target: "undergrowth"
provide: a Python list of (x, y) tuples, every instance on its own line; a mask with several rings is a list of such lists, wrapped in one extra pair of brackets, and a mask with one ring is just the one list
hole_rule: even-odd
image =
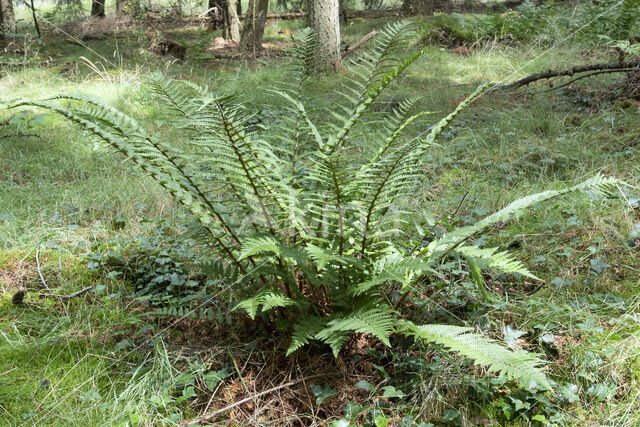
[[(67, 146), (69, 139), (84, 141), (86, 136), (50, 115), (43, 124), (33, 123), (18, 130), (47, 137), (2, 138), (0, 227), (3, 248), (27, 247), (26, 252), (0, 260), (2, 345), (2, 415), (8, 424), (58, 423), (97, 424), (174, 424), (287, 381), (286, 373), (343, 372), (345, 381), (327, 376), (293, 388), (280, 396), (240, 407), (226, 415), (246, 423), (257, 423), (287, 413), (291, 422), (325, 422), (384, 425), (429, 421), (441, 425), (496, 422), (505, 425), (561, 425), (608, 424), (614, 418), (622, 425), (637, 425), (638, 372), (637, 359), (637, 209), (624, 211), (604, 198), (558, 199), (533, 208), (510, 223), (500, 223), (474, 242), (482, 247), (498, 247), (523, 260), (545, 283), (493, 271), (481, 272), (487, 300), (464, 259), (449, 259), (437, 280), (403, 300), (398, 309), (420, 323), (466, 324), (515, 350), (527, 350), (540, 354), (557, 386), (553, 395), (520, 388), (517, 383), (496, 377), (439, 347), (392, 334), (389, 347), (365, 335), (355, 334), (337, 361), (327, 358), (323, 345), (312, 343), (289, 359), (282, 357), (288, 344), (287, 323), (258, 312), (255, 323), (228, 309), (239, 301), (215, 272), (206, 273), (201, 263), (211, 254), (189, 243), (175, 222), (185, 211), (172, 208), (152, 180), (141, 177), (95, 144)], [(638, 116), (632, 104), (603, 105), (579, 93), (554, 93), (534, 98), (485, 95), (440, 135), (439, 145), (431, 148), (423, 166), (429, 176), (401, 205), (430, 204), (431, 209), (416, 215), (415, 233), (428, 242), (456, 228), (473, 225), (514, 198), (584, 178), (585, 171), (603, 171), (636, 182), (634, 124)], [(583, 60), (579, 44), (519, 69), (519, 64), (541, 53), (525, 43), (545, 35), (530, 33), (513, 44), (509, 35), (462, 58), (445, 50), (428, 52), (373, 109), (389, 112), (406, 94), (425, 93), (427, 110), (453, 111), (459, 98), (479, 81)], [(179, 144), (182, 130), (172, 129), (161, 107), (141, 102), (152, 98), (147, 90), (139, 91), (137, 70), (118, 82), (75, 68), (60, 71), (83, 91), (88, 90), (140, 119), (142, 126), (172, 144)], [(198, 63), (192, 79), (231, 91), (247, 85), (262, 86), (283, 74), (284, 64), (223, 65), (214, 72)], [(11, 70), (1, 82), (3, 99), (59, 92), (59, 70)], [(288, 105), (275, 94), (240, 94), (243, 108), (258, 112), (248, 127), (255, 132), (274, 125)], [(36, 297), (40, 284), (31, 249), (40, 242), (44, 276), (63, 293), (97, 282), (97, 295), (88, 294), (68, 305)], [(47, 247), (93, 256), (72, 265), (49, 254)], [(324, 94), (337, 86), (334, 77), (308, 82), (311, 93)], [(24, 308), (10, 304), (11, 295), (22, 286), (33, 291)], [(433, 120), (410, 127), (407, 139), (427, 130)], [(139, 232), (138, 226), (150, 216), (166, 218)], [(402, 297), (397, 285), (387, 287), (393, 305)], [(168, 69), (178, 78), (190, 70), (177, 63)], [(443, 40), (431, 40), (447, 46), (474, 43)], [(134, 94), (119, 101), (110, 97), (117, 92)], [(336, 99), (328, 97), (313, 105), (332, 105)], [(302, 392), (310, 404), (296, 407)], [(369, 154), (368, 144), (358, 144), (357, 150)], [(630, 191), (626, 196), (634, 207), (636, 196)], [(211, 311), (192, 310), (204, 303)], [(593, 41), (592, 33), (579, 39)], [(110, 175), (110, 185), (99, 184)]]

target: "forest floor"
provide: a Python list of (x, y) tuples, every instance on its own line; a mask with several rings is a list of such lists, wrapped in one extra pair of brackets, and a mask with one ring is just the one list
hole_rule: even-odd
[[(221, 424), (326, 424), (415, 425), (419, 422), (448, 425), (640, 425), (640, 301), (637, 290), (640, 276), (640, 216), (633, 193), (624, 202), (577, 196), (539, 206), (520, 219), (494, 230), (487, 238), (514, 251), (544, 282), (534, 285), (498, 275), (485, 278), (495, 298), (485, 303), (473, 298), (475, 286), (464, 282), (425, 295), (425, 305), (443, 318), (450, 317), (481, 328), (497, 340), (544, 354), (550, 376), (559, 386), (554, 394), (529, 393), (470, 368), (468, 363), (417, 346), (409, 352), (371, 351), (359, 365), (318, 353), (287, 360), (280, 355), (278, 336), (269, 342), (255, 341), (249, 322), (224, 312), (217, 322), (175, 321), (148, 316), (143, 302), (122, 295), (128, 285), (115, 274), (104, 274), (91, 268), (97, 253), (117, 252), (131, 242), (151, 241), (181, 223), (184, 214), (154, 182), (56, 117), (14, 114), (0, 109), (0, 425), (175, 425), (293, 379), (324, 372), (344, 372), (341, 378), (305, 381), (230, 409), (215, 420)], [(408, 202), (424, 208), (431, 217), (468, 224), (520, 196), (574, 182), (599, 172), (637, 184), (640, 141), (637, 105), (632, 102), (602, 102), (607, 87), (616, 79), (610, 76), (562, 91), (533, 94), (524, 92), (490, 92), (467, 110), (429, 155), (431, 180)], [(201, 28), (183, 28), (171, 34), (188, 46), (185, 60), (154, 56), (144, 49), (145, 33), (132, 31), (113, 39), (83, 42), (87, 46), (34, 40), (22, 48), (22, 65), (0, 68), (0, 104), (19, 98), (34, 99), (71, 91), (93, 94), (134, 115), (153, 131), (163, 116), (144, 89), (144, 76), (157, 70), (169, 76), (194, 81), (222, 93), (237, 93), (248, 107), (265, 114), (277, 114), (281, 100), (267, 90), (286, 77), (288, 57), (271, 55), (254, 59), (215, 59), (208, 50), (214, 38)], [(452, 111), (464, 96), (486, 81), (508, 82), (534, 72), (607, 59), (607, 51), (567, 40), (549, 46), (536, 43), (482, 43), (462, 55), (447, 46), (434, 45), (386, 95), (390, 104), (406, 96), (422, 96), (425, 110), (434, 111), (434, 121)], [(270, 23), (264, 42), (279, 48), (287, 46), (300, 21)], [(320, 76), (311, 84), (324, 108), (330, 109), (342, 78)], [(353, 43), (387, 20), (357, 20), (344, 27), (346, 43)], [(68, 294), (93, 284), (96, 289), (73, 299), (40, 298), (38, 292)], [(11, 304), (13, 294), (28, 289), (23, 305)], [(179, 131), (165, 135), (167, 140), (180, 143)]]

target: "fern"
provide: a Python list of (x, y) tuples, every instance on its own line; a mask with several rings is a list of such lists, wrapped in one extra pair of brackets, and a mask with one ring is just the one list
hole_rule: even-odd
[(622, 184), (619, 180), (612, 178), (608, 178), (598, 174), (596, 176), (574, 186), (560, 190), (550, 190), (524, 197), (513, 202), (501, 210), (479, 221), (473, 225), (459, 228), (430, 243), (427, 248), (423, 251), (428, 258), (434, 263), (455, 248), (471, 238), (485, 231), (490, 227), (499, 223), (508, 221), (517, 215), (521, 213), (527, 208), (541, 202), (546, 201), (577, 191), (585, 191), (604, 192), (613, 186)]
[(473, 261), (477, 264), (479, 268), (485, 268), (492, 269), (506, 273), (513, 273), (525, 276), (535, 280), (541, 280), (530, 272), (523, 263), (514, 259), (506, 252), (501, 252), (496, 248), (480, 248), (473, 246), (461, 246), (456, 248), (453, 252)]
[(288, 356), (309, 343), (316, 335), (319, 331), (323, 329), (327, 321), (315, 316), (312, 316), (304, 318), (294, 325), (290, 344), (287, 350), (286, 355)]
[(315, 335), (315, 338), (327, 342), (332, 348), (335, 356), (340, 351), (340, 347), (335, 343), (334, 339), (337, 335), (341, 337), (346, 333), (351, 333), (355, 332), (360, 333), (370, 334), (381, 340), (385, 345), (390, 346), (389, 338), (397, 324), (397, 320), (393, 315), (389, 308), (385, 306), (375, 307), (366, 306), (363, 308), (355, 310), (329, 321), (326, 327)]
[(286, 297), (284, 295), (264, 289), (258, 293), (258, 294), (239, 303), (233, 308), (234, 311), (240, 309), (245, 310), (251, 319), (255, 319), (258, 311), (260, 308), (264, 313), (275, 308), (282, 308), (291, 306), (296, 304), (296, 301)]
[[(465, 243), (538, 203), (577, 191), (607, 191), (619, 182), (599, 175), (573, 187), (534, 194), (518, 200), (472, 225), (453, 229), (418, 251), (406, 247), (405, 236), (415, 212), (397, 202), (411, 194), (424, 179), (425, 155), (452, 121), (491, 87), (482, 85), (451, 113), (434, 124), (427, 135), (407, 136), (431, 114), (420, 110), (420, 98), (403, 100), (385, 113), (373, 107), (384, 101), (384, 92), (425, 50), (403, 58), (399, 52), (412, 34), (412, 23), (404, 22), (388, 25), (377, 37), (374, 48), (349, 64), (351, 72), (330, 115), (316, 109), (306, 90), (312, 65), (315, 37), (310, 30), (299, 31), (294, 51), (292, 83), (272, 91), (288, 101), (288, 105), (270, 126), (256, 125), (257, 114), (232, 96), (209, 93), (205, 87), (152, 75), (147, 84), (150, 96), (164, 107), (168, 125), (181, 131), (181, 144), (168, 144), (146, 131), (136, 120), (97, 99), (83, 95), (61, 95), (41, 101), (23, 101), (9, 107), (30, 106), (47, 109), (61, 115), (132, 162), (190, 212), (195, 220), (189, 236), (205, 243), (215, 253), (211, 264), (202, 268), (235, 288), (236, 310), (244, 310), (251, 319), (300, 319), (290, 328), (291, 340), (286, 354), (292, 354), (314, 339), (329, 346), (336, 357), (353, 333), (371, 334), (390, 347), (393, 333), (408, 334), (456, 352), (528, 386), (534, 382), (542, 388), (551, 387), (535, 357), (525, 352), (514, 353), (464, 327), (441, 325), (416, 326), (399, 313), (387, 297), (397, 291), (420, 292), (427, 278), (442, 277), (439, 267), (445, 257), (465, 258), (473, 276), (481, 278), (480, 269), (490, 269), (538, 279), (520, 262), (496, 248), (478, 248)], [(209, 317), (209, 312), (191, 314), (186, 308), (166, 308), (157, 313)]]
[(446, 325), (415, 325), (409, 322), (403, 322), (405, 334), (413, 336), (418, 339), (433, 343), (439, 344), (466, 357), (470, 358), (477, 364), (489, 366), (489, 372), (497, 372), (510, 378), (519, 380), (526, 389), (552, 389), (552, 384), (540, 368), (542, 362), (532, 354), (524, 351), (514, 352), (477, 333), (473, 333), (471, 328)]

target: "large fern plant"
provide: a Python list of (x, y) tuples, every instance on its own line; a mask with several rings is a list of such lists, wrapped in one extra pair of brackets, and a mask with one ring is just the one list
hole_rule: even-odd
[(418, 99), (403, 100), (390, 111), (374, 107), (385, 89), (424, 52), (401, 58), (398, 53), (412, 31), (408, 23), (396, 23), (379, 32), (374, 48), (353, 62), (349, 82), (340, 93), (343, 100), (330, 111), (309, 110), (306, 88), (313, 65), (314, 35), (308, 30), (300, 31), (295, 55), (295, 83), (274, 93), (288, 100), (289, 107), (271, 127), (257, 125), (253, 114), (231, 96), (212, 94), (205, 87), (155, 76), (148, 82), (155, 99), (172, 115), (172, 126), (179, 127), (184, 135), (180, 145), (166, 143), (150, 133), (134, 119), (96, 99), (81, 95), (60, 95), (41, 101), (24, 101), (11, 106), (37, 106), (59, 113), (136, 164), (190, 211), (206, 234), (219, 260), (236, 270), (242, 280), (237, 283), (238, 309), (246, 310), (250, 317), (276, 318), (292, 332), (287, 354), (293, 353), (313, 340), (328, 344), (336, 356), (354, 333), (370, 334), (389, 347), (391, 334), (403, 334), (448, 348), (530, 387), (547, 388), (551, 386), (541, 367), (541, 361), (526, 351), (513, 352), (466, 327), (447, 325), (415, 325), (398, 311), (399, 304), (389, 299), (390, 290), (420, 293), (428, 276), (437, 275), (440, 263), (447, 257), (465, 258), (470, 266), (535, 277), (524, 265), (498, 249), (481, 249), (466, 242), (535, 204), (576, 190), (601, 190), (615, 182), (599, 175), (571, 188), (543, 192), (522, 198), (471, 226), (455, 229), (416, 251), (404, 236), (414, 212), (402, 203), (422, 179), (425, 155), (446, 126), (469, 104), (488, 88), (482, 85), (446, 117), (433, 126), (428, 134), (409, 138), (406, 131), (426, 114), (414, 111)]

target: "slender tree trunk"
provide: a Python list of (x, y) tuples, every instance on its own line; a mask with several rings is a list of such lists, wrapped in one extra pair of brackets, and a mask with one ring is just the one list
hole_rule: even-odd
[(16, 22), (13, 7), (12, 0), (0, 0), (0, 35), (4, 38), (8, 34), (13, 34), (17, 32), (16, 26)]
[(105, 17), (105, 1), (107, 0), (92, 0), (91, 15), (93, 17), (99, 17), (97, 18)]
[(240, 42), (241, 37), (240, 34), (240, 19), (238, 13), (238, 4), (240, 0), (226, 0), (228, 4), (227, 6), (228, 22), (228, 38), (236, 42)]
[(434, 8), (434, 0), (404, 0), (402, 6), (402, 12), (406, 15), (429, 15), (433, 14)]
[(262, 41), (264, 33), (269, 0), (250, 0), (245, 21), (244, 21), (240, 44), (240, 49), (246, 52), (251, 52), (254, 54), (262, 49)]
[(310, 25), (314, 30), (317, 36), (318, 42), (318, 48), (317, 63), (319, 69), (335, 69), (341, 66), (340, 39), (339, 10), (339, 0), (311, 0), (312, 8), (312, 15), (310, 18)]

